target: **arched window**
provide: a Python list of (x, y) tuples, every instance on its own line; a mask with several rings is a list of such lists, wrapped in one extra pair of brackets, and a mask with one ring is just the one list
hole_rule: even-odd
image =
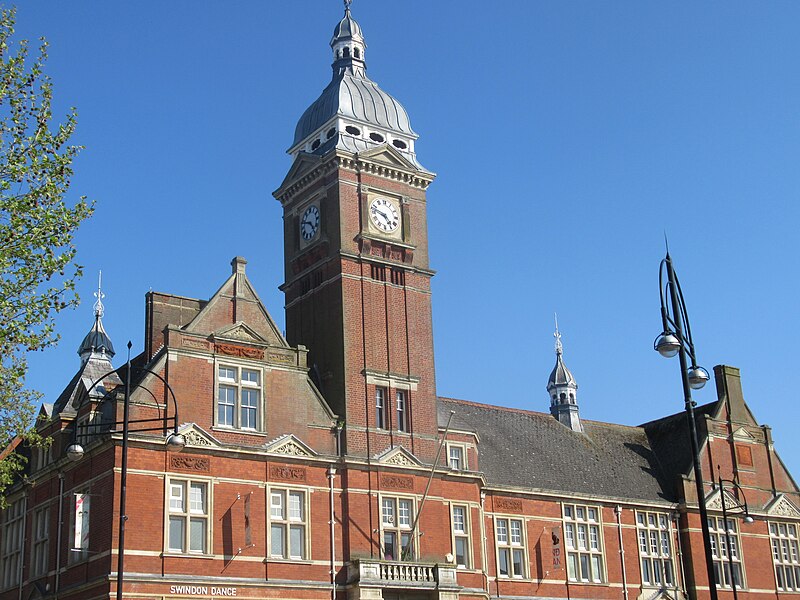
[(563, 404), (566, 402), (566, 397), (567, 399), (566, 393), (563, 393), (563, 391), (560, 395), (560, 403)]
[(346, 58), (350, 56), (350, 48), (348, 47), (344, 47), (343, 51), (344, 53), (344, 57)]
[(356, 47), (353, 51), (354, 55), (354, 56), (356, 59), (360, 59), (360, 49)]

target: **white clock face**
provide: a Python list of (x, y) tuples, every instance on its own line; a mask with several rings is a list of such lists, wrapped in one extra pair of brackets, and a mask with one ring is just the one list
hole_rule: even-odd
[(390, 200), (381, 197), (375, 199), (370, 203), (369, 212), (370, 218), (373, 224), (380, 230), (387, 233), (393, 232), (398, 229), (400, 222), (400, 216), (397, 206)]
[(306, 209), (301, 218), (299, 227), (302, 238), (307, 241), (311, 240), (316, 234), (319, 228), (320, 218), (319, 208), (313, 204)]

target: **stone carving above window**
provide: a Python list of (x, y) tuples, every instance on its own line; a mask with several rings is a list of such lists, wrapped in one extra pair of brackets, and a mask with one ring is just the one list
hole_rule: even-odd
[(389, 449), (382, 453), (376, 456), (376, 458), (380, 463), (393, 466), (412, 467), (422, 467), (422, 464), (416, 457), (401, 446), (397, 446)]
[(308, 457), (312, 457), (318, 454), (293, 434), (289, 434), (280, 437), (265, 445), (265, 451), (269, 453), (287, 456)]
[(779, 494), (766, 508), (767, 514), (775, 516), (793, 518), (795, 519), (800, 518), (800, 510), (783, 494)]
[(187, 446), (204, 447), (216, 447), (220, 446), (219, 442), (194, 423), (188, 423), (179, 427), (179, 433), (184, 436)]

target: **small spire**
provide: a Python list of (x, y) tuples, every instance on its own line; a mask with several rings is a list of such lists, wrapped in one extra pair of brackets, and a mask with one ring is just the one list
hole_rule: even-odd
[(555, 351), (557, 355), (561, 355), (563, 352), (563, 348), (561, 340), (561, 335), (558, 326), (557, 313), (554, 313), (555, 323), (555, 331), (553, 335), (556, 340), (555, 345)]
[(94, 295), (97, 299), (93, 306), (95, 317), (98, 319), (102, 318), (104, 314), (104, 306), (102, 300), (106, 295), (102, 292), (102, 272), (100, 269), (98, 276), (98, 288)]
[(346, 12), (348, 12), (352, 3), (352, 0), (344, 0), (344, 7)]

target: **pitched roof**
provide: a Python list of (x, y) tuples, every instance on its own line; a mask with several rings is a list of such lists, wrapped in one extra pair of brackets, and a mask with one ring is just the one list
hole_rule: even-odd
[[(645, 423), (640, 426), (646, 433), (650, 446), (657, 455), (664, 471), (671, 474), (675, 477), (682, 475), (689, 475), (693, 466), (692, 452), (686, 413), (682, 411), (678, 413)], [(702, 444), (707, 434), (705, 427), (705, 415), (714, 416), (717, 410), (718, 400), (694, 408), (698, 432), (698, 441)]]
[(676, 501), (674, 490), (662, 469), (643, 428), (588, 421), (583, 421), (585, 433), (571, 431), (549, 414), (494, 406), (440, 397), (438, 407), (440, 424), (446, 423), (450, 410), (455, 411), (451, 428), (477, 432), (481, 439), (479, 465), (489, 484), (527, 488), (536, 490), (655, 501)]

